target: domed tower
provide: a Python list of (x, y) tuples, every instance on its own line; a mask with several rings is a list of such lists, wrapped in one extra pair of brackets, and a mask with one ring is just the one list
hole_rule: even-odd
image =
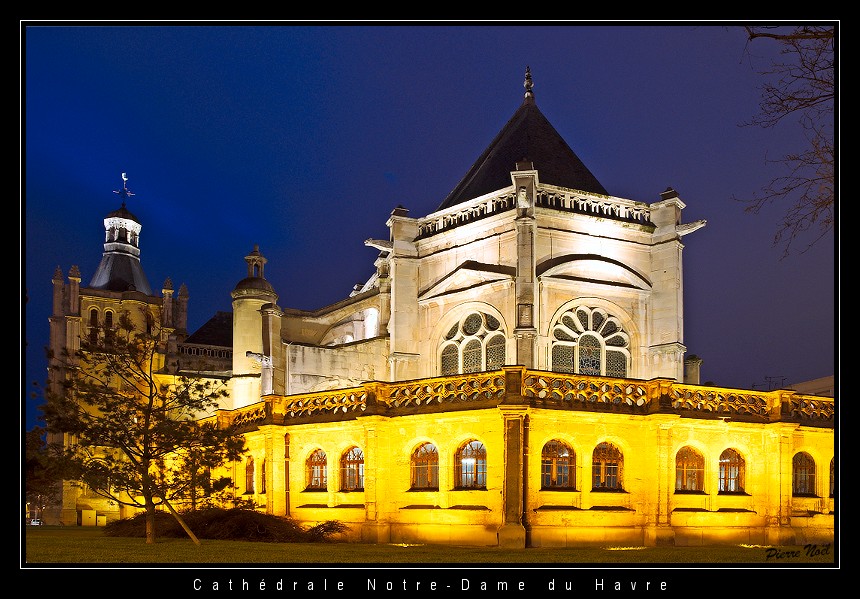
[[(50, 334), (49, 384), (52, 391), (62, 394), (65, 375), (63, 353), (86, 349), (85, 341), (96, 345), (104, 343), (112, 330), (118, 326), (123, 315), (127, 315), (138, 331), (161, 334), (161, 343), (154, 353), (154, 370), (160, 372), (169, 359), (170, 343), (174, 347), (186, 334), (188, 293), (184, 283), (176, 297), (169, 277), (158, 295), (154, 292), (141, 266), (140, 233), (142, 224), (126, 207), (127, 200), (134, 195), (127, 187), (128, 175), (122, 172), (122, 188), (114, 191), (122, 200), (121, 206), (104, 217), (104, 237), (102, 258), (88, 286), (81, 284), (83, 277), (79, 267), (73, 264), (64, 282), (63, 272), (58, 265), (52, 277), (53, 291), (52, 313), (49, 320)], [(109, 521), (130, 515), (127, 509), (71, 481), (63, 481), (61, 502), (52, 513), (45, 514), (46, 523), (73, 525), (105, 515)], [(73, 437), (49, 430), (50, 442), (72, 443)]]
[(140, 221), (126, 208), (126, 199), (135, 195), (127, 189), (128, 176), (123, 172), (123, 190), (116, 191), (122, 199), (121, 207), (107, 215), (104, 220), (105, 233), (104, 252), (100, 263), (89, 284), (89, 288), (118, 292), (138, 291), (148, 296), (152, 296), (152, 290), (140, 262), (139, 238), (141, 229)]
[(267, 261), (259, 251), (259, 246), (255, 245), (253, 251), (244, 258), (247, 264), (247, 277), (239, 281), (232, 292), (233, 320), (233, 352), (232, 375), (230, 383), (233, 408), (239, 408), (259, 401), (262, 393), (271, 393), (272, 360), (271, 335), (264, 334), (269, 328), (264, 320), (264, 307), (274, 307), (278, 297), (271, 285), (264, 277), (264, 267)]

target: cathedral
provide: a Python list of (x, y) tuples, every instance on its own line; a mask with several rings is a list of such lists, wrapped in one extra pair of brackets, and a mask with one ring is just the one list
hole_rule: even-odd
[[(165, 376), (185, 374), (223, 381), (230, 390), (215, 413), (201, 417), (242, 428), (248, 452), (225, 468), (241, 495), (263, 512), (290, 517), (307, 526), (335, 519), (348, 526), (342, 540), (371, 543), (422, 543), (516, 547), (630, 546), (736, 544), (786, 545), (833, 542), (835, 502), (834, 398), (790, 390), (758, 391), (699, 385), (700, 358), (687, 354), (684, 342), (683, 248), (705, 221), (683, 222), (685, 203), (672, 187), (655, 193), (653, 204), (612, 196), (539, 110), (528, 69), (522, 102), (458, 184), (429, 215), (413, 215), (398, 205), (387, 218), (388, 238), (365, 240), (376, 253), (374, 275), (337, 303), (311, 311), (279, 306), (277, 292), (266, 278), (264, 249), (249, 243), (247, 274), (232, 289), (232, 311), (215, 313), (198, 331), (187, 331), (188, 289), (167, 282), (153, 290), (142, 269), (139, 244), (142, 225), (124, 204), (129, 192), (123, 185), (121, 208), (106, 215), (103, 259), (85, 287), (78, 267), (54, 272), (50, 347), (54, 352), (79, 347), (79, 339), (110, 328), (120, 313), (144, 307), (164, 328), (163, 363), (176, 365)], [(67, 525), (97, 525), (132, 514), (67, 481), (56, 519)]]

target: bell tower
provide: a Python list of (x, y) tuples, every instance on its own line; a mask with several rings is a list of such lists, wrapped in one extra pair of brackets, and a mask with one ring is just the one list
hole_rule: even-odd
[(267, 260), (259, 251), (259, 246), (255, 245), (253, 251), (244, 257), (247, 264), (247, 276), (239, 282), (231, 293), (233, 310), (233, 353), (232, 376), (230, 383), (230, 394), (233, 404), (233, 409), (249, 405), (259, 401), (263, 393), (271, 393), (273, 361), (272, 343), (280, 340), (264, 333), (270, 329), (264, 322), (264, 313), (268, 315), (271, 310), (265, 309), (275, 307), (278, 297), (271, 285), (264, 277), (264, 270)]

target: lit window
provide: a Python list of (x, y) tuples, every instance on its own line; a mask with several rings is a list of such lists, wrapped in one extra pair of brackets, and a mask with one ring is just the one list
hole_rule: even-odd
[(327, 458), (326, 454), (323, 450), (319, 449), (311, 454), (307, 460), (306, 465), (307, 490), (327, 490)]
[(245, 484), (246, 494), (254, 494), (254, 461), (252, 457), (250, 457), (246, 460), (245, 475)]
[(208, 497), (211, 496), (213, 486), (211, 476), (211, 469), (208, 465), (203, 469), (201, 485), (203, 490), (204, 497)]
[(699, 452), (689, 446), (685, 446), (678, 451), (676, 455), (676, 483), (675, 488), (676, 492), (700, 492), (704, 490), (704, 458)]
[(592, 463), (593, 487), (593, 491), (622, 491), (622, 484), (623, 456), (620, 450), (610, 443), (606, 442), (602, 442), (595, 449), (593, 453)]
[(113, 342), (114, 331), (113, 330), (113, 312), (109, 311), (105, 311), (105, 343), (109, 344)]
[(500, 321), (491, 315), (481, 312), (472, 312), (449, 328), (440, 346), (439, 355), (441, 375), (448, 375), (478, 372), (499, 369), (504, 365), (506, 338), (502, 330)]
[(627, 377), (630, 363), (629, 335), (622, 328), (618, 319), (599, 308), (590, 308), (586, 306), (578, 306), (563, 313), (552, 327), (551, 369), (556, 372), (623, 378)]
[(363, 490), (364, 473), (364, 461), (363, 452), (357, 447), (353, 447), (344, 453), (341, 459), (341, 491), (359, 491)]
[(745, 463), (745, 459), (735, 450), (730, 448), (723, 451), (719, 459), (719, 493), (744, 493)]
[(575, 456), (573, 450), (563, 442), (554, 440), (545, 444), (542, 451), (541, 472), (541, 489), (575, 489)]
[(486, 451), (485, 447), (480, 441), (472, 441), (463, 445), (457, 452), (455, 458), (455, 473), (456, 487), (460, 489), (485, 489), (487, 472)]
[(411, 460), (411, 489), (418, 490), (438, 490), (439, 486), (438, 475), (438, 452), (436, 446), (431, 443), (423, 443), (412, 453)]
[(829, 487), (830, 491), (829, 495), (831, 498), (834, 497), (835, 486), (836, 482), (835, 469), (835, 457), (830, 460), (830, 482)]
[(798, 452), (793, 459), (793, 474), (792, 491), (794, 496), (815, 496), (815, 463), (812, 457), (808, 454), (804, 452)]
[(98, 310), (93, 308), (90, 312), (89, 329), (89, 337), (90, 343), (95, 344), (98, 342)]

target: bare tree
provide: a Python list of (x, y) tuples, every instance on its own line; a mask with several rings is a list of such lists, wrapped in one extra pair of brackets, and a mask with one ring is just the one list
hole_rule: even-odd
[(791, 254), (793, 242), (803, 233), (811, 230), (814, 237), (801, 254), (833, 230), (835, 205), (834, 122), (836, 34), (834, 24), (789, 26), (746, 26), (747, 41), (746, 54), (750, 55), (752, 43), (761, 40), (780, 44), (780, 56), (759, 72), (769, 79), (762, 86), (761, 112), (744, 125), (770, 128), (793, 116), (806, 133), (807, 147), (772, 161), (785, 165), (786, 174), (776, 177), (751, 199), (741, 200), (748, 204), (745, 211), (758, 214), (766, 205), (779, 201), (789, 202), (773, 240), (774, 246), (783, 246), (783, 258)]

